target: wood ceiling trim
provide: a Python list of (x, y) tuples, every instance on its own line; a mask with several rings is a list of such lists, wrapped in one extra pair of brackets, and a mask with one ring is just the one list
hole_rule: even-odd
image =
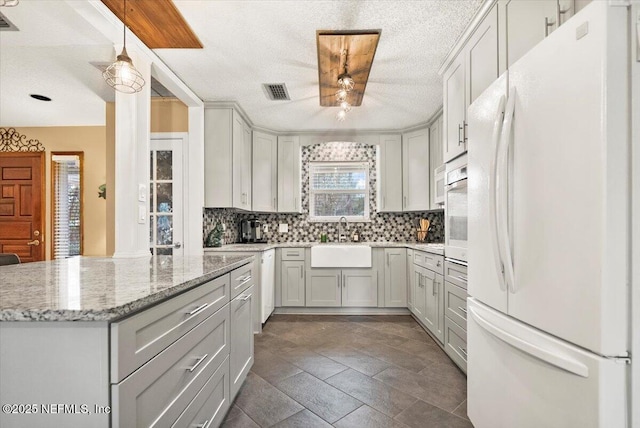
[(326, 107), (339, 105), (334, 95), (339, 88), (337, 82), (338, 76), (344, 72), (345, 57), (341, 52), (348, 52), (348, 72), (354, 80), (355, 84), (354, 88), (349, 94), (347, 101), (353, 106), (361, 106), (368, 79), (380, 36), (382, 30), (361, 30), (347, 31), (317, 30), (317, 46), (319, 82), (320, 105)]
[[(127, 25), (136, 36), (151, 49), (162, 48), (203, 48), (202, 44), (178, 10), (172, 0), (127, 0)], [(101, 0), (120, 20), (124, 22), (124, 7), (123, 0)]]

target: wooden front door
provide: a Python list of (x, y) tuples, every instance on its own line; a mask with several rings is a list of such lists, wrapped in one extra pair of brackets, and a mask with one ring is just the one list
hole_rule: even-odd
[(22, 262), (28, 262), (44, 260), (43, 229), (44, 152), (36, 153), (0, 153), (0, 253), (17, 253)]

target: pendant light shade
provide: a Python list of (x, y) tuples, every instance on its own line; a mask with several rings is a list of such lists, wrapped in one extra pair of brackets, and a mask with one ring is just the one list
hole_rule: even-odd
[(131, 94), (141, 91), (145, 83), (145, 81), (140, 72), (134, 67), (131, 59), (127, 54), (126, 47), (123, 47), (121, 54), (117, 56), (116, 61), (107, 68), (103, 73), (103, 77), (109, 86), (120, 92)]
[(124, 0), (124, 24), (123, 47), (122, 52), (117, 56), (116, 61), (107, 68), (103, 73), (103, 77), (109, 86), (122, 93), (132, 94), (141, 91), (146, 82), (141, 73), (135, 68), (131, 59), (128, 55), (126, 49), (126, 0)]

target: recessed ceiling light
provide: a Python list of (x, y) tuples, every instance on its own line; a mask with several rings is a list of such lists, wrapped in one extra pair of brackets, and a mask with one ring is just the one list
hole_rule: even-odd
[(52, 99), (46, 96), (37, 94), (30, 94), (31, 97), (37, 100), (44, 101), (48, 101), (46, 102), (52, 101)]

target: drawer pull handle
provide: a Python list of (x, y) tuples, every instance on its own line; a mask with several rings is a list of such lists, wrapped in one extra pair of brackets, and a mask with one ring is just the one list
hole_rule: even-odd
[(208, 428), (210, 420), (207, 420), (201, 424), (196, 425), (195, 428)]
[(467, 282), (467, 277), (461, 276), (458, 276), (454, 277), (464, 282)]
[(460, 352), (464, 354), (465, 359), (467, 358), (467, 354), (466, 350), (462, 348), (459, 346), (457, 347)]
[(290, 257), (298, 256), (299, 254), (296, 252), (290, 253), (292, 252), (288, 252), (286, 255)]
[(190, 372), (193, 372), (208, 356), (208, 354), (205, 354), (205, 355), (198, 359), (198, 360), (193, 366), (188, 369), (186, 369)]
[(191, 316), (195, 315), (201, 312), (207, 308), (210, 304), (211, 303), (206, 303), (202, 305), (189, 312), (186, 313), (190, 316)]
[(467, 314), (467, 310), (465, 308), (458, 306), (458, 309), (464, 313), (465, 314)]
[(236, 281), (240, 282), (244, 282), (251, 279), (251, 274), (250, 274), (236, 278)]
[(248, 300), (251, 296), (252, 295), (246, 295), (238, 297), (238, 299), (244, 301)]

